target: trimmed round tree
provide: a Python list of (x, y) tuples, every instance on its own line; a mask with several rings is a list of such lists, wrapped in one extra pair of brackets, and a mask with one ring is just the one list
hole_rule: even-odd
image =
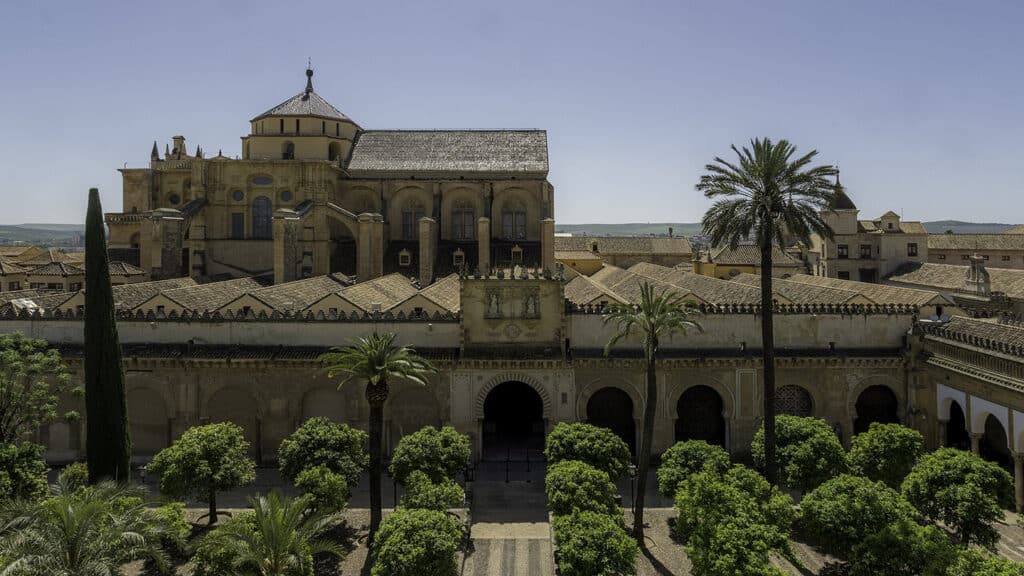
[(961, 551), (956, 560), (949, 568), (948, 572), (943, 576), (1021, 576), (1024, 572), (1024, 565), (997, 555), (986, 553), (977, 549), (967, 549)]
[(405, 478), (405, 491), (401, 500), (401, 506), (408, 508), (422, 508), (441, 511), (462, 506), (465, 498), (465, 494), (461, 486), (453, 480), (445, 478), (439, 483), (434, 483), (423, 471), (415, 470)]
[(411, 472), (418, 471), (424, 472), (433, 483), (440, 483), (446, 480), (455, 481), (460, 472), (469, 465), (471, 452), (469, 437), (458, 432), (452, 426), (445, 426), (439, 429), (432, 426), (428, 426), (401, 438), (394, 452), (390, 469), (394, 480), (404, 485)]
[(372, 576), (455, 576), (458, 572), (456, 555), (462, 536), (461, 528), (457, 520), (443, 511), (405, 508), (400, 507), (384, 520), (372, 545), (373, 566), (371, 572)]
[[(812, 490), (829, 479), (847, 470), (846, 454), (838, 438), (825, 421), (819, 418), (779, 415), (776, 421), (777, 457), (780, 481), (789, 488), (804, 491)], [(765, 441), (763, 427), (756, 432), (751, 446), (752, 454), (755, 464), (762, 469), (765, 465)]]
[(621, 438), (609, 429), (584, 423), (558, 423), (546, 439), (545, 455), (549, 464), (565, 461), (580, 461), (606, 473), (614, 481), (624, 476), (629, 469), (631, 458), (629, 448)]
[(169, 447), (159, 452), (147, 467), (149, 471), (158, 475), (160, 490), (163, 495), (180, 499), (190, 495), (209, 504), (209, 524), (215, 524), (217, 520), (216, 492), (233, 489), (252, 483), (255, 478), (255, 462), (248, 456), (249, 442), (244, 438), (243, 429), (229, 421), (190, 428)]
[(593, 511), (621, 516), (621, 511), (615, 504), (614, 499), (616, 487), (604, 472), (586, 463), (578, 461), (561, 461), (548, 466), (545, 482), (549, 510), (556, 516), (565, 515), (580, 511)]
[(912, 518), (914, 511), (898, 493), (881, 482), (874, 482), (865, 477), (843, 474), (827, 481), (809, 493), (801, 500), (802, 524), (806, 532), (832, 552), (843, 558), (849, 558), (855, 546), (892, 523), (905, 518)]
[(910, 518), (901, 518), (867, 537), (852, 549), (849, 576), (949, 576), (946, 571), (956, 556), (956, 551), (945, 532), (934, 526), (922, 526)]
[(368, 465), (368, 437), (365, 432), (321, 417), (308, 419), (286, 439), (282, 441), (278, 451), (279, 467), (282, 477), (295, 483), (303, 492), (313, 495), (318, 505), (326, 510), (338, 510), (343, 508), (349, 497), (351, 488), (358, 484), (361, 475)]
[(992, 524), (1004, 517), (1003, 509), (1013, 506), (1013, 486), (1011, 476), (996, 464), (984, 460), (972, 453), (952, 448), (943, 448), (923, 456), (905, 479), (902, 486), (903, 496), (920, 512), (931, 521), (942, 522), (954, 529), (963, 546), (973, 543), (992, 548), (1000, 538)]
[(689, 440), (676, 443), (664, 452), (657, 474), (659, 492), (669, 498), (674, 498), (680, 484), (692, 475), (703, 470), (707, 467), (720, 474), (729, 469), (730, 461), (728, 453), (719, 446), (710, 444), (702, 440)]
[(880, 481), (894, 489), (899, 489), (902, 482), (924, 450), (924, 439), (920, 432), (898, 424), (886, 424), (875, 422), (870, 425), (869, 430), (853, 437), (850, 451), (848, 457), (851, 473), (864, 476), (874, 481)]
[(555, 542), (557, 546), (555, 554), (560, 576), (622, 576), (635, 574), (635, 565), (639, 547), (635, 540), (629, 537), (622, 527), (621, 519), (603, 513), (591, 511), (581, 511), (568, 515), (555, 517), (552, 525)]

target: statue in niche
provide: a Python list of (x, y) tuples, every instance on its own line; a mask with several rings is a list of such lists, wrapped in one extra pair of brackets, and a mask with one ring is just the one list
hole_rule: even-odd
[(491, 292), (488, 297), (488, 303), (487, 316), (494, 318), (500, 317), (500, 305), (499, 298), (497, 293)]
[(531, 318), (536, 317), (537, 313), (536, 307), (537, 309), (536, 299), (534, 295), (529, 295), (526, 299), (524, 307), (524, 317)]

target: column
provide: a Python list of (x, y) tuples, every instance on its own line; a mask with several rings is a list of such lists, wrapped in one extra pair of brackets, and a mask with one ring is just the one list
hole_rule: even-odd
[(936, 446), (941, 447), (946, 447), (948, 419), (944, 420), (941, 419), (937, 421), (937, 435)]
[(969, 434), (971, 445), (971, 451), (976, 455), (980, 455), (980, 441), (984, 435), (983, 433), (971, 433)]
[(1024, 511), (1024, 453), (1014, 453), (1014, 473), (1016, 510), (1019, 512)]
[(418, 265), (419, 263), (419, 281), (421, 287), (426, 287), (433, 281), (436, 256), (437, 235), (436, 230), (436, 222), (433, 218), (425, 217), (421, 217), (418, 222), (419, 226), (418, 234), (419, 244)]
[(488, 275), (491, 267), (490, 258), (490, 219), (486, 217), (480, 217), (478, 220), (477, 230), (478, 250), (478, 267), (482, 275)]
[(357, 277), (360, 282), (379, 277), (383, 271), (383, 218), (380, 214), (368, 213), (363, 213), (358, 216), (357, 263)]
[(545, 218), (541, 220), (541, 247), (542, 257), (541, 268), (551, 271), (554, 270), (555, 265), (554, 250), (554, 238), (555, 222), (553, 218)]
[(298, 239), (299, 216), (294, 210), (286, 209), (278, 209), (273, 216), (274, 268), (274, 283), (278, 284), (298, 279)]

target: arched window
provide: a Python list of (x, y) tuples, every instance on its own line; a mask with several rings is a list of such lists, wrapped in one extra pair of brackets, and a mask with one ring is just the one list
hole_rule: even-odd
[(285, 141), (282, 146), (282, 159), (294, 159), (294, 144), (289, 141)]
[(510, 206), (502, 211), (502, 238), (508, 240), (526, 240), (526, 209), (521, 206)]
[(408, 241), (414, 241), (419, 239), (419, 219), (424, 217), (424, 210), (422, 205), (418, 203), (413, 202), (405, 205), (402, 212), (402, 239)]
[(272, 219), (271, 200), (263, 195), (254, 199), (252, 212), (253, 224), (252, 228), (253, 232), (253, 238), (260, 239), (268, 239), (272, 238)]
[(455, 205), (452, 211), (452, 240), (470, 240), (474, 239), (475, 218), (473, 208), (467, 203), (460, 203)]

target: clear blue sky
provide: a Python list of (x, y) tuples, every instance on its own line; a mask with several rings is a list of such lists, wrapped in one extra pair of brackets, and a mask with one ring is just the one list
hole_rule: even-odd
[(708, 203), (692, 189), (707, 162), (755, 136), (786, 137), (803, 149), (818, 148), (823, 163), (840, 163), (843, 181), (864, 216), (876, 217), (890, 208), (909, 218), (1024, 222), (1024, 139), (1024, 75), (1022, 71), (1024, 1), (757, 1), (573, 2), (550, 0), (436, 2), (139, 2), (118, 2), (14, 2), (4, 6), (5, 31), (0, 37), (0, 161), (4, 177), (0, 192), (0, 223), (83, 221), (87, 187), (99, 186), (107, 212), (121, 208), (120, 166), (145, 166), (154, 138), (162, 145), (178, 132), (208, 153), (238, 154), (250, 118), (303, 89), (306, 57), (313, 57), (316, 91), (366, 128), (543, 128), (547, 130), (559, 222), (698, 221)]

